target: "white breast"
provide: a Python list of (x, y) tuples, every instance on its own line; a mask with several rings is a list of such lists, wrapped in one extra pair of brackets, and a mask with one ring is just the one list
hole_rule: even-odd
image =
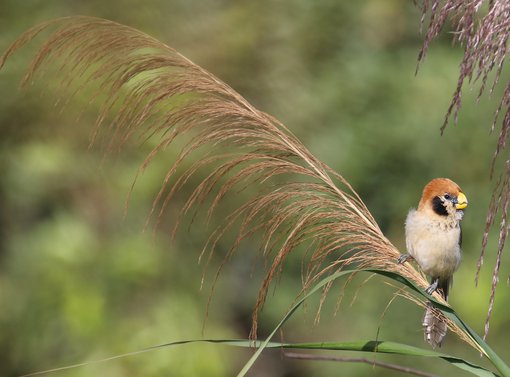
[(430, 216), (422, 214), (415, 210), (411, 210), (407, 216), (405, 229), (406, 235), (406, 245), (408, 253), (415, 259), (422, 269), (424, 273), (432, 277), (449, 278), (457, 269), (460, 263), (461, 257), (461, 252), (459, 243), (460, 239), (460, 229), (459, 220), (446, 217), (444, 219), (439, 217), (431, 219)]

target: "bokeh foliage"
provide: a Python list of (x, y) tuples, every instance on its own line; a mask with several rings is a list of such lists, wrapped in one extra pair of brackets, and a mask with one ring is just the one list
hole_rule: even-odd
[[(495, 137), (485, 131), (493, 116), (485, 98), (476, 106), (464, 106), (457, 126), (448, 128), (441, 138), (439, 130), (456, 81), (460, 50), (451, 47), (447, 35), (433, 46), (417, 77), (414, 73), (421, 39), (418, 33), (419, 13), (409, 0), (290, 2), (252, 1), (212, 1), (80, 2), (3, 2), (0, 14), (0, 48), (4, 50), (17, 35), (34, 24), (62, 15), (85, 14), (108, 18), (138, 28), (167, 43), (230, 84), (256, 106), (282, 120), (316, 156), (344, 175), (360, 194), (390, 240), (403, 248), (403, 222), (408, 209), (416, 204), (422, 187), (431, 177), (448, 176), (460, 184), (471, 202), (464, 221), (464, 260), (452, 290), (451, 302), (459, 314), (476, 329), (482, 331), (490, 288), (491, 270), (482, 270), (479, 287), (474, 287), (474, 273), (493, 182), (488, 177)], [(138, 166), (152, 143), (132, 142), (121, 153), (106, 155), (100, 145), (87, 149), (97, 109), (88, 106), (86, 97), (76, 96), (63, 112), (54, 104), (61, 88), (43, 80), (21, 93), (17, 88), (31, 52), (29, 45), (0, 72), (2, 91), (0, 102), (0, 167), (0, 299), (4, 309), (0, 315), (0, 362), (2, 375), (14, 375), (107, 356), (174, 340), (200, 338), (211, 281), (209, 273), (200, 291), (204, 266), (196, 262), (209, 233), (221, 220), (221, 214), (207, 227), (200, 217), (180, 229), (174, 241), (168, 235), (183, 198), (176, 198), (157, 231), (143, 231), (146, 218), (166, 170), (178, 151), (166, 151), (138, 181), (125, 216), (124, 203)], [(357, 290), (363, 279), (353, 282), (343, 293), (341, 285), (331, 293), (346, 294), (335, 317), (335, 299), (329, 299), (319, 325), (314, 325), (314, 302), (284, 329), (288, 341), (346, 340), (378, 337), (423, 346), (420, 310), (404, 300), (396, 300), (381, 318), (393, 292), (376, 277)], [(156, 352), (62, 373), (71, 377), (96, 373), (112, 376), (207, 375), (231, 375), (249, 353), (210, 345), (195, 345)], [(205, 325), (206, 337), (246, 337), (262, 273), (256, 238), (243, 244), (237, 256), (227, 265), (215, 291)], [(275, 350), (257, 364), (254, 375), (308, 375), (319, 370), (322, 375), (366, 375), (369, 366), (284, 361)], [(273, 296), (269, 298), (259, 325), (262, 334), (273, 326), (300, 290), (301, 257), (297, 254), (288, 263)], [(504, 311), (510, 299), (507, 286), (498, 292), (488, 341), (503, 356), (510, 324)], [(380, 356), (385, 360), (408, 364), (437, 373), (451, 373), (446, 365), (424, 365), (412, 360)], [(450, 335), (443, 348), (452, 354), (463, 352), (466, 348)], [(226, 239), (206, 271), (213, 271), (230, 245)], [(386, 370), (369, 371), (379, 375), (392, 375)], [(486, 264), (492, 265), (493, 255), (487, 255)], [(509, 267), (503, 266), (503, 276), (508, 276)], [(477, 95), (466, 91), (467, 98)]]

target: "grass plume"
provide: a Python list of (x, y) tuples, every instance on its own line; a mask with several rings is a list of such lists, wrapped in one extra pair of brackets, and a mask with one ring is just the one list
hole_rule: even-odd
[[(396, 261), (400, 253), (381, 231), (371, 213), (346, 179), (320, 161), (277, 119), (255, 108), (232, 88), (167, 45), (132, 28), (107, 20), (89, 17), (73, 17), (54, 20), (35, 27), (22, 34), (0, 58), (0, 69), (12, 54), (43, 32), (49, 32), (36, 53), (23, 80), (24, 85), (31, 83), (37, 74), (57, 73), (65, 96), (93, 87), (90, 100), (99, 104), (100, 108), (91, 142), (104, 138), (108, 150), (118, 150), (134, 136), (142, 140), (155, 136), (160, 138), (141, 165), (135, 181), (161, 151), (183, 139), (182, 149), (162, 180), (161, 189), (155, 197), (149, 217), (157, 222), (161, 220), (176, 194), (196, 175), (205, 168), (210, 172), (194, 189), (180, 212), (180, 218), (206, 199), (212, 200), (207, 213), (210, 217), (222, 200), (248, 185), (257, 185), (260, 191), (229, 215), (222, 227), (213, 232), (204, 253), (213, 253), (218, 241), (235, 225), (239, 226), (237, 238), (225, 256), (225, 263), (242, 240), (257, 232), (262, 234), (261, 251), (268, 263), (254, 308), (251, 337), (256, 338), (258, 314), (264, 304), (270, 285), (281, 272), (286, 259), (298, 246), (305, 246), (308, 251), (303, 272), (303, 291), (319, 280), (347, 267), (372, 268), (397, 273), (425, 289), (428, 285), (425, 277), (410, 264), (398, 265)], [(195, 162), (184, 169), (191, 156)], [(454, 331), (461, 332), (454, 323), (450, 325)], [(63, 104), (71, 100), (63, 95)]]
[[(460, 65), (457, 83), (441, 129), (442, 133), (452, 116), (456, 123), (462, 102), (462, 92), (465, 82), (473, 86), (478, 85), (478, 99), (487, 91), (492, 95), (500, 80), (507, 57), (510, 26), (508, 19), (510, 12), (510, 3), (506, 0), (423, 0), (418, 2), (422, 12), (422, 27), (428, 21), (423, 46), (418, 58), (418, 65), (423, 61), (433, 40), (439, 36), (445, 25), (453, 29), (453, 42), (461, 45), (464, 52)], [(508, 214), (508, 199), (510, 195), (510, 173), (508, 157), (505, 157), (505, 166), (494, 189), (486, 220), (486, 225), (476, 275), (477, 282), (483, 261), (489, 233), (499, 211), (500, 221), (499, 240), (496, 252), (496, 257), (484, 337), (487, 337), (497, 287), (499, 280), (499, 272), (504, 247), (510, 228)], [(490, 171), (493, 177), (496, 161), (506, 147), (510, 131), (510, 82), (505, 82), (501, 99), (494, 112), (494, 117), (490, 130), (494, 132), (499, 122), (501, 124)], [(502, 112), (504, 117), (499, 120)]]

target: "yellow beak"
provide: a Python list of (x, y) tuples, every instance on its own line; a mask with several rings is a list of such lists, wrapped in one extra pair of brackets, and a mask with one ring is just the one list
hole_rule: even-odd
[(468, 205), (468, 201), (464, 193), (460, 192), (457, 198), (457, 204), (455, 205), (456, 209), (463, 209), (467, 207)]

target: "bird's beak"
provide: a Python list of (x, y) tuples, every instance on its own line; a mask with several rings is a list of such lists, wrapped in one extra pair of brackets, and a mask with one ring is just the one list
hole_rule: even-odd
[(456, 209), (463, 209), (467, 207), (468, 205), (468, 201), (464, 193), (460, 192), (457, 198), (457, 202), (455, 205)]

